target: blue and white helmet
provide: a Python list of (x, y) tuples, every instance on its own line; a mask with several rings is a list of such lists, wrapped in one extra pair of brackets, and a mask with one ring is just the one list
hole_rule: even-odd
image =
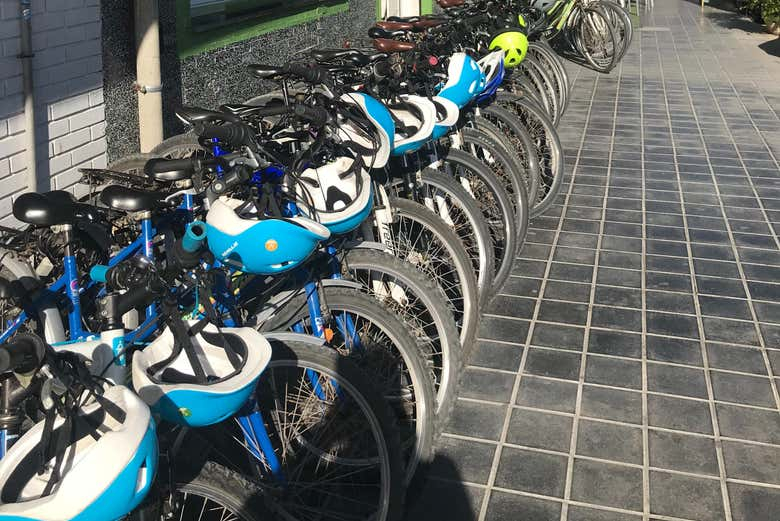
[(435, 105), (425, 97), (413, 95), (400, 95), (400, 99), (406, 106), (389, 107), (392, 113), (405, 127), (415, 130), (402, 136), (396, 131), (395, 139), (393, 146), (392, 155), (399, 156), (417, 150), (430, 139), (437, 121), (437, 110)]
[(112, 386), (107, 388), (99, 400), (92, 400), (69, 417), (67, 427), (65, 418), (57, 415), (52, 423), (51, 440), (66, 441), (55, 448), (53, 457), (42, 466), (45, 422), (37, 423), (14, 444), (0, 462), (0, 521), (104, 521), (121, 519), (139, 505), (149, 491), (157, 469), (158, 446), (155, 425), (147, 405), (125, 386)]
[(373, 197), (371, 177), (364, 168), (360, 155), (358, 158), (340, 157), (320, 167), (306, 169), (297, 177), (296, 190), (296, 202), (299, 209), (304, 215), (318, 221), (330, 230), (331, 234), (342, 234), (353, 230), (366, 219), (372, 209)]
[(359, 111), (360, 116), (366, 120), (371, 127), (369, 131), (361, 127), (353, 120), (347, 119), (339, 120), (336, 133), (340, 140), (361, 156), (366, 168), (383, 168), (388, 161), (395, 137), (395, 126), (388, 109), (381, 103), (372, 97), (362, 93), (345, 93), (338, 98), (343, 103)]
[(494, 95), (500, 86), (504, 78), (505, 73), (504, 60), (505, 54), (503, 50), (499, 49), (488, 54), (478, 61), (480, 68), (485, 76), (485, 85), (483, 91), (478, 95), (478, 100), (481, 101)]
[(150, 406), (153, 411), (167, 421), (192, 427), (201, 427), (218, 423), (234, 415), (247, 401), (254, 389), (257, 380), (271, 359), (271, 346), (261, 334), (250, 328), (218, 328), (214, 325), (201, 322), (180, 322), (181, 329), (174, 334), (170, 327), (144, 349), (134, 354), (132, 364), (133, 385), (141, 398)]
[(432, 135), (432, 139), (438, 139), (447, 133), (458, 121), (460, 113), (460, 109), (455, 103), (448, 99), (438, 96), (434, 96), (431, 100), (437, 108), (437, 121)]
[(447, 72), (448, 76), (446, 81), (438, 93), (439, 96), (453, 101), (461, 109), (470, 102), (480, 93), (484, 90), (485, 80), (484, 75), (477, 62), (465, 53), (455, 53), (450, 57)]
[(208, 247), (219, 261), (247, 273), (270, 275), (293, 269), (311, 255), (320, 242), (330, 237), (330, 231), (322, 224), (303, 216), (288, 218), (259, 218), (248, 213), (237, 214), (236, 209), (245, 205), (245, 201), (222, 196), (213, 203), (206, 216)]

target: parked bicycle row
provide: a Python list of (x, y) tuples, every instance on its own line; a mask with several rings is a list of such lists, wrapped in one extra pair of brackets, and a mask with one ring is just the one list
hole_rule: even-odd
[[(81, 170), (89, 193), (80, 199), (65, 191), (23, 194), (14, 201), (13, 215), (28, 228), (4, 231), (0, 259), (0, 381), (0, 519), (86, 519), (399, 520), (432, 461), (434, 444), (454, 405), (460, 373), (475, 344), (480, 314), (505, 283), (524, 243), (530, 219), (548, 209), (560, 191), (565, 166), (554, 123), (562, 121), (570, 86), (563, 64), (543, 36), (562, 19), (514, 3), (461, 5), (460, 0), (440, 0), (442, 15), (384, 20), (368, 30), (372, 48), (310, 50), (285, 66), (250, 64), (248, 71), (266, 92), (248, 101), (213, 108), (181, 107), (175, 111), (188, 130), (163, 142), (152, 153), (131, 155), (104, 168)], [(571, 1), (562, 27), (581, 27), (590, 8)]]

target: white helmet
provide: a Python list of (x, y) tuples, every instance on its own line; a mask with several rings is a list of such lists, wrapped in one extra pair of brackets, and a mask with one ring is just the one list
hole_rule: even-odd
[[(0, 520), (68, 521), (73, 519), (94, 520), (115, 520), (123, 517), (136, 507), (148, 493), (157, 468), (158, 445), (155, 427), (148, 407), (126, 386), (111, 386), (98, 398), (81, 407), (67, 418), (56, 414), (49, 428), (44, 420), (36, 424), (15, 443), (0, 462)], [(46, 438), (55, 443), (49, 445), (52, 455), (47, 453)]]
[(437, 113), (436, 106), (427, 98), (414, 95), (403, 95), (399, 97), (409, 108), (401, 106), (390, 106), (390, 111), (404, 126), (414, 130), (404, 135), (399, 135), (397, 129), (392, 154), (398, 156), (418, 149), (430, 138), (437, 121)]
[(368, 124), (369, 129), (361, 127), (356, 121), (349, 119), (340, 120), (335, 134), (346, 144), (362, 157), (364, 165), (368, 168), (383, 168), (388, 161), (395, 135), (393, 120), (385, 106), (377, 100), (363, 93), (345, 93), (338, 98), (343, 103), (358, 110), (360, 115)]
[(361, 158), (340, 157), (326, 165), (316, 168), (309, 168), (302, 172), (297, 180), (296, 186), (297, 204), (301, 211), (307, 216), (318, 221), (330, 230), (331, 234), (340, 234), (353, 230), (362, 223), (371, 211), (373, 199), (371, 178), (363, 167)]
[(133, 384), (139, 395), (154, 411), (170, 422), (196, 427), (214, 424), (234, 415), (247, 401), (255, 387), (255, 383), (271, 359), (271, 346), (260, 333), (250, 328), (218, 328), (214, 325), (203, 321), (187, 323), (179, 321), (171, 324), (162, 334), (143, 350), (134, 354), (132, 364)]

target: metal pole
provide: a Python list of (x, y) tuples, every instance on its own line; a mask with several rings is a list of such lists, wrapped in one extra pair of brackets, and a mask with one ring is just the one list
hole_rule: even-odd
[(158, 16), (158, 0), (135, 0), (136, 54), (137, 83), (139, 120), (139, 135), (141, 152), (148, 152), (163, 140), (162, 111), (162, 92), (160, 62), (160, 48)]
[(30, 0), (20, 0), (19, 4), (20, 14), (20, 53), (17, 57), (21, 60), (23, 75), (24, 108), (25, 118), (25, 142), (27, 161), (27, 166), (28, 190), (35, 193), (38, 189), (35, 120), (34, 105), (34, 92), (32, 66), (32, 57), (33, 59), (31, 36), (31, 21), (32, 13)]

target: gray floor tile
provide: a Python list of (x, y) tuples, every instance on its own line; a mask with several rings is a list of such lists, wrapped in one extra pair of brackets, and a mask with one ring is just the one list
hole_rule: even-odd
[(780, 447), (748, 444), (732, 441), (723, 441), (723, 451), (726, 470), (726, 475), (730, 478), (779, 485), (780, 481), (780, 475), (777, 471), (780, 466)]
[(668, 396), (648, 395), (648, 413), (649, 425), (659, 427), (699, 433), (713, 434), (712, 421), (709, 405), (705, 402)]
[(718, 475), (718, 466), (714, 439), (664, 431), (649, 430), (649, 453), (651, 466), (667, 469), (702, 474)]
[(774, 489), (733, 483), (729, 485), (729, 494), (733, 520), (738, 521), (771, 520), (775, 517), (780, 510), (780, 489)]
[(573, 413), (575, 409), (577, 393), (577, 387), (576, 383), (539, 378), (529, 375), (522, 377), (519, 387), (517, 400), (517, 404), (556, 411)]
[(490, 472), (495, 450), (495, 446), (485, 443), (442, 437), (437, 445), (437, 454), (431, 470), (432, 475), (447, 479), (457, 479), (482, 484), (486, 483)]
[(511, 394), (515, 379), (514, 375), (488, 370), (466, 368), (461, 379), (461, 385), (460, 396), (466, 398), (480, 399), (489, 401), (508, 402)]
[(627, 463), (642, 464), (642, 429), (621, 425), (582, 419), (579, 423), (576, 452), (579, 455)]
[(575, 500), (594, 504), (641, 511), (642, 505), (642, 473), (641, 469), (614, 464), (588, 460), (576, 459), (574, 465), (572, 479), (572, 488), (571, 497)]
[(714, 396), (716, 400), (745, 404), (768, 407), (777, 407), (772, 391), (772, 387), (769, 379), (752, 376), (712, 371), (711, 376)]
[(487, 368), (511, 371), (517, 371), (520, 364), (524, 347), (506, 343), (495, 342), (484, 340), (479, 340), (476, 343), (470, 362), (471, 365)]
[(719, 521), (724, 519), (723, 503), (719, 481), (712, 479), (695, 478), (695, 477), (651, 471), (650, 476), (650, 507), (651, 513), (707, 521)]
[(508, 443), (561, 452), (568, 453), (570, 447), (572, 428), (572, 418), (569, 416), (525, 409), (513, 409), (507, 439)]
[(500, 492), (495, 492), (491, 496), (487, 511), (486, 521), (514, 521), (523, 520), (546, 521), (558, 521), (560, 518), (561, 504), (557, 502), (530, 497), (511, 494)]
[(507, 447), (502, 452), (496, 478), (496, 486), (521, 491), (554, 497), (563, 497), (567, 463), (566, 456), (556, 455)]
[(506, 406), (474, 402), (463, 400), (457, 400), (445, 429), (445, 431), (450, 433), (491, 440), (499, 440), (506, 413)]

